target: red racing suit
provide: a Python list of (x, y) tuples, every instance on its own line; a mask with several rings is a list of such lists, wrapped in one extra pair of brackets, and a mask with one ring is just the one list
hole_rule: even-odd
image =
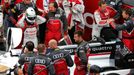
[(69, 29), (71, 29), (74, 25), (76, 30), (80, 30), (84, 29), (85, 23), (83, 16), (84, 11), (85, 7), (83, 1), (81, 0), (63, 0), (63, 1), (62, 5), (65, 11), (67, 19), (69, 24), (67, 25), (69, 25)]
[(83, 41), (79, 44), (79, 45), (75, 53), (74, 60), (75, 65), (76, 63), (76, 67), (74, 71), (74, 75), (86, 75), (87, 71), (87, 67), (88, 59), (87, 50), (89, 49), (86, 48), (87, 42)]
[(70, 67), (74, 66), (72, 65), (74, 64), (69, 52), (67, 51), (57, 49), (56, 48), (53, 52), (48, 55), (52, 60), (53, 61), (56, 73), (56, 75), (69, 75), (68, 65)]
[(109, 6), (108, 6), (104, 9), (106, 10), (103, 10), (99, 7), (94, 13), (95, 20), (97, 24), (95, 24), (93, 25), (92, 34), (92, 38), (94, 38), (94, 36), (100, 37), (101, 32), (102, 28), (106, 27), (110, 27), (108, 21), (107, 23), (107, 19), (113, 18), (116, 17), (117, 11), (111, 7)]
[(19, 19), (16, 25), (18, 27), (22, 28), (23, 32), (23, 40), (22, 38), (23, 42), (23, 46), (24, 45), (27, 43), (25, 42), (32, 41), (34, 44), (36, 48), (38, 43), (37, 34), (37, 29), (38, 25), (46, 21), (46, 19), (42, 17), (37, 15), (36, 19), (34, 24), (31, 25), (27, 23), (27, 21), (25, 19), (25, 14), (23, 14), (22, 18)]
[(56, 39), (54, 40), (58, 41), (65, 35), (67, 35), (67, 21), (66, 17), (61, 9), (58, 9), (55, 13), (49, 12), (47, 16), (48, 16), (47, 19), (48, 20), (46, 25), (45, 36), (45, 45), (48, 46), (48, 42), (52, 39)]

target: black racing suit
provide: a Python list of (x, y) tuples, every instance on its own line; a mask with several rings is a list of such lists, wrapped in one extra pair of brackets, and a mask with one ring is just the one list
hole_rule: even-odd
[(69, 52), (67, 51), (57, 49), (55, 50), (51, 53), (50, 52), (49, 56), (52, 60), (53, 61), (56, 72), (56, 75), (69, 75), (69, 72), (67, 67), (69, 66), (70, 67), (74, 66), (72, 65), (74, 64)]
[[(122, 40), (125, 45), (130, 51), (134, 52), (134, 31), (133, 30), (134, 30), (134, 17), (129, 17), (125, 22), (125, 23), (122, 24), (122, 25), (114, 25), (114, 23), (111, 24), (114, 29), (118, 30), (118, 31), (122, 30)], [(112, 25), (113, 24), (113, 25)]]
[(28, 71), (28, 75), (34, 75), (32, 74), (41, 75), (46, 75), (50, 74), (51, 75), (55, 75), (55, 70), (53, 65), (51, 59), (46, 56), (42, 54), (37, 55), (33, 60), (32, 60), (30, 65), (29, 66)]
[(87, 50), (88, 52), (87, 42), (83, 40), (81, 43), (79, 43), (75, 53), (74, 60), (74, 61), (76, 65), (75, 72), (74, 70), (74, 75), (86, 75), (87, 71), (87, 65), (88, 61)]
[(18, 62), (21, 66), (24, 65), (24, 66), (23, 70), (24, 74), (28, 74), (27, 73), (28, 66), (31, 61), (33, 58), (34, 56), (35, 58), (36, 54), (32, 52), (31, 53), (23, 54), (21, 55), (19, 61)]
[(117, 25), (116, 24), (115, 29), (119, 31), (122, 30), (128, 30), (126, 31), (131, 32), (133, 30), (134, 26), (134, 16), (133, 18), (129, 18), (125, 21), (126, 22), (121, 25)]

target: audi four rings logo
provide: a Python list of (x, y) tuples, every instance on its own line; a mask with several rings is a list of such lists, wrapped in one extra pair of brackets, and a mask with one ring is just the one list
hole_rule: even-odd
[(36, 64), (37, 63), (40, 63), (45, 64), (47, 62), (45, 60), (41, 59), (35, 59)]
[(58, 54), (57, 54), (53, 56), (53, 59), (55, 59), (59, 58), (64, 57), (64, 54), (62, 53)]
[(25, 60), (28, 61), (32, 60), (33, 57), (25, 57)]

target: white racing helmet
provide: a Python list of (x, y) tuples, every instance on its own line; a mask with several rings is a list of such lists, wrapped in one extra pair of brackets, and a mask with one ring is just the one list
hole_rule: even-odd
[(36, 14), (35, 10), (31, 7), (28, 7), (26, 10), (26, 19), (29, 23), (33, 24), (35, 22)]

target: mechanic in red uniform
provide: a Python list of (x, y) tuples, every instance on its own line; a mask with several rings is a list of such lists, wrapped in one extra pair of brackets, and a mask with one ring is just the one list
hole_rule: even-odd
[(109, 41), (112, 39), (112, 40), (116, 38), (116, 36), (114, 32), (110, 26), (109, 24), (110, 22), (109, 23), (110, 20), (108, 19), (113, 18), (115, 19), (118, 18), (119, 15), (118, 14), (116, 10), (111, 7), (107, 5), (105, 0), (100, 0), (98, 4), (99, 6), (99, 7), (94, 13), (95, 20), (97, 24), (95, 24), (93, 25), (92, 34), (92, 39), (94, 39), (94, 36), (98, 37), (102, 37), (104, 40)]
[(75, 42), (79, 45), (78, 46), (76, 50), (74, 58), (74, 62), (76, 65), (76, 67), (74, 71), (74, 75), (86, 75), (87, 74), (87, 70), (88, 56), (88, 51), (87, 42), (83, 40), (82, 36), (83, 34), (83, 32), (81, 31), (76, 31), (74, 34), (74, 38)]
[(51, 59), (49, 58), (45, 55), (46, 53), (45, 45), (43, 44), (39, 44), (37, 48), (38, 52), (38, 55), (36, 57), (32, 59), (30, 64), (29, 65), (28, 71), (28, 75), (34, 75), (32, 74), (41, 75), (50, 75), (48, 74), (52, 75), (56, 75), (55, 72), (54, 65), (52, 63)]
[(83, 15), (85, 9), (84, 2), (83, 0), (60, 0), (56, 1), (58, 2), (60, 8), (62, 8), (65, 12), (68, 23), (68, 33), (70, 37), (70, 39), (72, 42), (73, 43), (74, 43), (73, 34), (71, 33), (73, 33), (77, 30), (83, 30), (84, 32), (85, 24), (85, 23)]
[(48, 55), (52, 60), (53, 61), (56, 73), (56, 75), (69, 75), (69, 71), (68, 66), (70, 67), (74, 66), (72, 65), (74, 64), (69, 52), (68, 51), (60, 50), (57, 45), (57, 41), (53, 39), (51, 40), (50, 40), (49, 44), (54, 45), (52, 46), (53, 50), (52, 48), (53, 51), (49, 54)]
[[(133, 32), (134, 26), (134, 18), (133, 13), (131, 9), (126, 9), (122, 10), (122, 15), (125, 20), (125, 22), (121, 25), (115, 25), (115, 23), (113, 22), (111, 22), (112, 27), (117, 30), (119, 31), (122, 30), (122, 40), (125, 45), (130, 51), (134, 52), (134, 30)], [(110, 20), (114, 21), (114, 19), (112, 19)]]
[(50, 2), (55, 2), (55, 0), (36, 0), (36, 2), (35, 2), (38, 9), (38, 10), (43, 12), (48, 13), (48, 6)]
[(51, 2), (49, 5), (49, 11), (46, 17), (47, 20), (45, 34), (45, 44), (48, 48), (48, 42), (52, 39), (56, 39), (54, 40), (59, 41), (62, 37), (66, 37), (67, 33), (67, 26), (68, 26), (66, 17), (62, 9), (59, 8), (57, 3), (55, 2)]

